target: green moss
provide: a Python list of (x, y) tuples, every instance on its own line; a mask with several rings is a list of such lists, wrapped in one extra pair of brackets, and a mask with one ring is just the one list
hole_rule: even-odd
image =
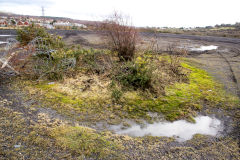
[(237, 106), (239, 103), (240, 102), (238, 97), (230, 94), (228, 93), (224, 90), (222, 85), (218, 83), (205, 71), (189, 65), (184, 63), (183, 62), (182, 66), (191, 70), (192, 71), (190, 75), (189, 76), (190, 82), (189, 87), (190, 85), (190, 89), (189, 91), (193, 92), (195, 97), (194, 97), (196, 101), (199, 100), (205, 100), (212, 105), (219, 105), (226, 108), (233, 107)]
[(50, 84), (43, 83), (39, 84), (33, 86), (37, 88), (38, 88), (46, 92), (45, 96), (46, 100), (51, 102), (56, 103), (68, 104), (76, 106), (77, 104), (77, 106), (81, 106), (82, 102), (83, 104), (82, 100), (76, 99), (75, 98), (75, 97), (64, 94), (60, 92), (56, 92), (54, 89), (55, 84)]
[(124, 108), (130, 115), (134, 115), (136, 117), (141, 116), (148, 119), (149, 118), (147, 114), (149, 112), (158, 112), (164, 114), (166, 119), (172, 121), (177, 120), (175, 119), (185, 118), (190, 121), (194, 123), (193, 115), (194, 117), (196, 111), (200, 110), (204, 104), (210, 107), (222, 107), (226, 109), (239, 105), (239, 101), (238, 97), (229, 94), (224, 91), (222, 85), (214, 81), (212, 77), (205, 71), (189, 65), (185, 63), (181, 63), (183, 67), (190, 70), (191, 72), (188, 77), (189, 79), (189, 83), (175, 83), (174, 85), (166, 86), (165, 89), (165, 95), (155, 100), (151, 99), (140, 98), (132, 99), (131, 98), (125, 99), (126, 106)]
[(111, 155), (112, 157), (116, 156), (116, 152), (114, 150), (122, 148), (120, 144), (117, 144), (113, 141), (108, 140), (109, 137), (105, 135), (98, 133), (94, 130), (86, 127), (78, 127), (64, 126), (60, 126), (62, 127), (58, 127), (51, 130), (51, 135), (56, 141), (57, 145), (58, 145), (65, 149), (69, 149), (73, 152), (79, 154), (79, 155), (90, 156), (101, 158)]

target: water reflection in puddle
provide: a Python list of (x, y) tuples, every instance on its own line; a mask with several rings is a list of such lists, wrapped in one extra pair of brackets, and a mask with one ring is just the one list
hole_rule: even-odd
[(222, 129), (220, 120), (206, 116), (199, 116), (195, 118), (196, 123), (191, 123), (184, 120), (180, 120), (173, 122), (161, 122), (150, 124), (146, 124), (146, 127), (141, 127), (141, 126), (137, 124), (132, 124), (131, 128), (125, 129), (121, 129), (122, 127), (121, 125), (113, 126), (110, 128), (113, 130), (118, 134), (122, 134), (139, 137), (147, 135), (158, 136), (165, 136), (170, 137), (174, 136), (179, 141), (185, 141), (190, 139), (196, 134), (203, 134), (207, 135), (216, 136), (218, 132)]
[(0, 37), (10, 37), (15, 36), (17, 35), (0, 35)]
[(4, 44), (8, 42), (0, 41), (0, 44)]
[(202, 46), (198, 48), (190, 48), (191, 51), (203, 51), (214, 50), (218, 48), (219, 47), (214, 45), (211, 45), (207, 46)]

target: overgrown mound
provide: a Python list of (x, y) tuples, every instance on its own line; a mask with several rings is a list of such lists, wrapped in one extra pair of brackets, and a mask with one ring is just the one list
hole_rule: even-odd
[[(157, 113), (159, 118), (163, 116), (168, 120), (184, 119), (193, 120), (192, 118), (206, 103), (210, 107), (218, 106), (231, 107), (238, 103), (236, 98), (225, 93), (220, 85), (215, 82), (206, 72), (183, 62), (182, 58), (178, 56), (144, 54), (140, 54), (131, 61), (121, 62), (117, 55), (105, 50), (99, 50), (76, 48), (58, 50), (53, 56), (52, 63), (48, 63), (39, 66), (47, 68), (43, 73), (44, 76), (38, 76), (39, 82), (27, 82), (26, 86), (31, 93), (42, 99), (44, 103), (58, 111), (81, 121), (93, 122), (104, 121), (110, 123), (117, 124), (128, 119), (133, 119), (137, 121), (144, 119), (150, 122), (157, 120), (151, 113)], [(70, 68), (62, 67), (66, 59), (75, 59), (74, 65), (65, 65)], [(59, 76), (62, 81), (57, 81)], [(53, 63), (56, 66), (52, 67)], [(81, 116), (76, 115), (81, 114)]]
[[(173, 121), (177, 119), (184, 119), (193, 120), (192, 117), (206, 104), (210, 107), (218, 106), (229, 107), (234, 106), (238, 101), (236, 97), (230, 96), (223, 91), (222, 87), (218, 84), (204, 71), (185, 63), (182, 56), (186, 52), (169, 46), (169, 55), (150, 52), (139, 52), (133, 57), (127, 61), (120, 58), (119, 53), (106, 50), (85, 49), (80, 47), (67, 48), (57, 48), (47, 56), (39, 52), (39, 54), (32, 54), (23, 68), (28, 71), (23, 74), (32, 80), (39, 80), (30, 84), (28, 80), (26, 85), (32, 94), (37, 96), (42, 99), (44, 103), (58, 111), (69, 116), (73, 116), (82, 121), (95, 122), (104, 120), (110, 123), (120, 123), (127, 119), (155, 121), (156, 117), (152, 117), (152, 113), (157, 113), (160, 118), (162, 114), (165, 119)], [(36, 48), (40, 47), (37, 44)]]

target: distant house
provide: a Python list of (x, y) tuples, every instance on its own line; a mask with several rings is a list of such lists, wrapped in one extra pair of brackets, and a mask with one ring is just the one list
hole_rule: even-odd
[(24, 25), (25, 24), (21, 21), (18, 21), (17, 25), (20, 26)]
[(43, 24), (42, 26), (48, 29), (54, 29), (54, 26), (49, 24)]
[(0, 22), (0, 26), (3, 27), (7, 26), (9, 24), (5, 21), (1, 21), (3, 22)]
[(7, 19), (7, 17), (6, 16), (2, 16), (1, 19)]
[(37, 27), (41, 27), (41, 23), (35, 23), (36, 28)]
[(71, 23), (67, 22), (58, 22), (54, 23), (54, 26), (73, 26)]
[(24, 25), (28, 26), (30, 24), (26, 21), (25, 20)]
[(76, 23), (72, 24), (77, 27), (86, 28), (87, 28), (87, 26), (83, 24)]

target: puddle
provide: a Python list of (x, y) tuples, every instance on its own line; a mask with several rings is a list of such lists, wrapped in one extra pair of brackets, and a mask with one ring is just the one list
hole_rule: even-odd
[(220, 120), (206, 116), (199, 116), (195, 118), (196, 123), (191, 123), (184, 120), (180, 120), (173, 122), (161, 122), (150, 124), (146, 124), (146, 127), (142, 127), (139, 125), (134, 123), (130, 128), (126, 129), (122, 129), (122, 125), (111, 126), (113, 127), (109, 128), (113, 130), (118, 134), (123, 134), (137, 137), (141, 137), (147, 135), (156, 136), (160, 136), (175, 137), (177, 141), (181, 141), (180, 142), (184, 141), (189, 140), (196, 134), (202, 134), (207, 135), (216, 136), (218, 132), (222, 129)]
[(190, 48), (191, 51), (203, 51), (214, 50), (218, 48), (218, 46), (210, 45), (208, 46), (202, 46), (198, 48)]
[(8, 42), (0, 41), (0, 44), (4, 44)]
[(8, 37), (15, 36), (17, 35), (0, 35), (0, 37)]

